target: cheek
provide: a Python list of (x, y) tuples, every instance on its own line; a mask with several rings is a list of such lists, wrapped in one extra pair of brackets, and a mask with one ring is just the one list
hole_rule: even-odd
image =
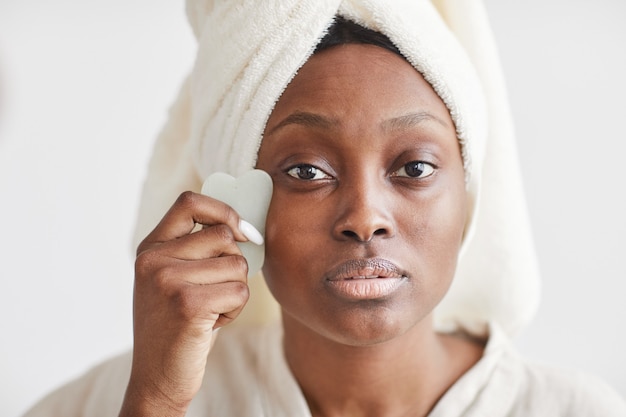
[(265, 259), (263, 267), (263, 272), (265, 277), (269, 284), (274, 281), (274, 278), (277, 274), (277, 270), (281, 265), (281, 260), (278, 254), (284, 253), (284, 246), (285, 241), (282, 237), (288, 233), (284, 230), (287, 225), (284, 219), (284, 215), (278, 215), (282, 211), (277, 208), (276, 197), (275, 193), (270, 204), (266, 221), (265, 242), (266, 246), (265, 251)]
[(435, 203), (433, 207), (426, 227), (425, 236), (432, 236), (435, 241), (439, 243), (434, 249), (442, 253), (456, 253), (460, 247), (465, 227), (466, 215), (466, 208), (465, 199), (456, 197), (460, 194), (454, 193), (447, 193)]
[[(266, 224), (266, 250), (263, 271), (269, 286), (273, 293), (283, 287), (279, 283), (283, 277), (293, 277), (300, 268), (300, 265), (309, 265), (311, 260), (319, 258), (319, 248), (314, 237), (320, 230), (315, 226), (320, 223), (310, 205), (302, 206), (297, 199), (283, 197), (279, 191), (274, 193), (268, 213)], [(291, 280), (290, 286), (294, 285), (297, 280)]]
[(455, 274), (458, 256), (462, 241), (465, 228), (467, 205), (464, 188), (453, 192), (448, 192), (444, 197), (440, 198), (435, 206), (431, 216), (430, 225), (424, 235), (432, 238), (429, 257), (433, 267), (437, 267), (437, 272), (436, 276), (439, 276), (446, 291), (449, 286)]
[(399, 234), (405, 236), (405, 259), (413, 259), (415, 263), (413, 267), (419, 277), (419, 286), (431, 288), (425, 293), (430, 293), (436, 298), (446, 292), (455, 274), (458, 255), (461, 245), (465, 227), (467, 208), (467, 199), (463, 183), (463, 187), (455, 187), (425, 200), (413, 204), (414, 210), (405, 210), (405, 214), (399, 214), (403, 220), (400, 225)]

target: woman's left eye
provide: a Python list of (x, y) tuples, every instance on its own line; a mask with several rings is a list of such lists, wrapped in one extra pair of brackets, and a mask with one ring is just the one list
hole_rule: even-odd
[(428, 177), (434, 173), (435, 167), (431, 164), (426, 162), (420, 161), (411, 161), (398, 170), (394, 172), (394, 176), (402, 177), (419, 178), (424, 178)]
[(327, 173), (320, 169), (312, 165), (308, 164), (299, 164), (287, 170), (287, 174), (295, 178), (309, 181), (327, 179), (332, 178)]

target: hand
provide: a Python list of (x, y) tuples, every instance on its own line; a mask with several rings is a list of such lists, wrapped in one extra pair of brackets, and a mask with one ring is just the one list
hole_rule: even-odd
[[(200, 388), (204, 373), (207, 357), (212, 345), (214, 330), (227, 324), (238, 316), (248, 299), (247, 264), (235, 242), (248, 241), (239, 228), (239, 215), (224, 203), (199, 194), (185, 192), (178, 199), (159, 224), (138, 247), (135, 269), (134, 309), (134, 346), (132, 370), (121, 415), (184, 415), (188, 405)], [(197, 223), (204, 227), (198, 231), (192, 232)]]

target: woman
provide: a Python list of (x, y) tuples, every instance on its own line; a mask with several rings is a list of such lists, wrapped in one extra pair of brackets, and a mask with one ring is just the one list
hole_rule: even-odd
[[(623, 415), (626, 409), (622, 400), (603, 384), (579, 376), (528, 365), (510, 348), (505, 338), (522, 324), (534, 306), (532, 276), (519, 284), (515, 273), (502, 277), (502, 269), (495, 273), (500, 285), (520, 285), (522, 290), (510, 297), (510, 311), (500, 307), (468, 308), (464, 299), (478, 302), (508, 296), (485, 286), (485, 274), (463, 276), (482, 262), (466, 258), (489, 246), (481, 243), (486, 228), (477, 210), (478, 186), (490, 182), (480, 177), (481, 149), (493, 150), (486, 137), (494, 134), (483, 118), (484, 105), (471, 63), (449, 38), (430, 5), (416, 5), (419, 18), (403, 20), (400, 10), (413, 10), (411, 5), (390, 6), (381, 2), (326, 2), (283, 2), (270, 12), (282, 16), (308, 16), (302, 48), (316, 47), (313, 54), (286, 54), (275, 39), (292, 40), (278, 25), (260, 43), (259, 53), (242, 58), (244, 75), (231, 84), (211, 81), (231, 75), (232, 68), (213, 68), (202, 59), (216, 58), (205, 33), (199, 33), (200, 49), (190, 101), (194, 106), (189, 144), (174, 158), (183, 171), (173, 173), (178, 187), (193, 169), (204, 177), (222, 163), (224, 170), (237, 174), (255, 166), (271, 175), (274, 189), (266, 223), (264, 277), (280, 308), (282, 321), (263, 327), (232, 327), (248, 301), (248, 266), (236, 243), (247, 241), (237, 212), (220, 201), (185, 191), (138, 248), (135, 288), (135, 342), (133, 354), (107, 363), (42, 403), (31, 415), (62, 405), (64, 415), (108, 415), (122, 403), (120, 415), (266, 415), (270, 416), (493, 415)], [(265, 6), (244, 5), (238, 10), (209, 5), (204, 11), (219, 20), (229, 13), (242, 17)], [(516, 235), (516, 256), (526, 259), (525, 235)], [(171, 173), (155, 162), (146, 190), (148, 203), (155, 170)], [(293, 67), (277, 67), (282, 53)], [(193, 153), (196, 166), (189, 167), (185, 152)], [(462, 246), (467, 256), (457, 265)], [(169, 157), (156, 151), (154, 161)], [(379, 30), (366, 30), (355, 20)], [(499, 265), (495, 258), (485, 269)], [(511, 210), (509, 222), (519, 214)], [(269, 28), (273, 21), (260, 19)]]

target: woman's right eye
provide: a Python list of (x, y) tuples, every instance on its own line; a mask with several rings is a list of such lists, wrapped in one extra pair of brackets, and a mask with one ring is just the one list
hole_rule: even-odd
[(288, 169), (287, 174), (295, 178), (303, 180), (311, 181), (318, 180), (329, 179), (332, 177), (330, 175), (318, 168), (312, 165), (308, 164), (299, 164)]

